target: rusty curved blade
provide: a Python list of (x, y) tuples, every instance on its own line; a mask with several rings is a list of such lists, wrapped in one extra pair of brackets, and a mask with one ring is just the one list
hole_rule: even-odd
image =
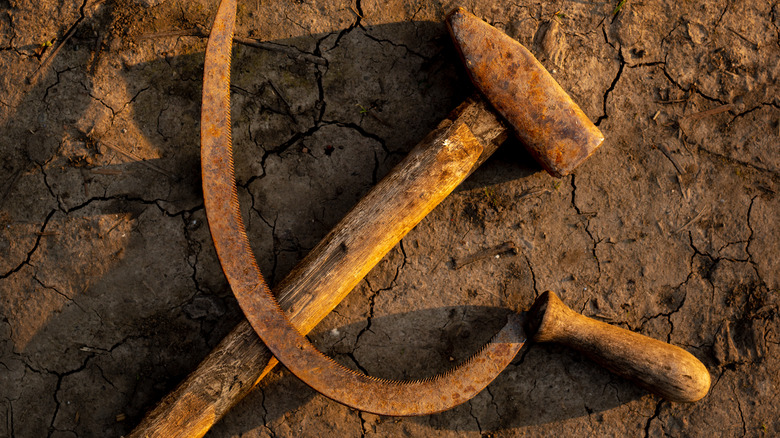
[(517, 135), (537, 161), (551, 174), (558, 177), (566, 175), (591, 155), (603, 142), (604, 136), (543, 66), (524, 46), (504, 33), (461, 8), (450, 13), (447, 19), (448, 28), (472, 81), (492, 105), (512, 126)]
[(448, 409), (473, 397), (492, 381), (512, 360), (526, 340), (519, 315), (512, 315), (504, 328), (476, 355), (448, 373), (420, 381), (401, 382), (374, 378), (343, 367), (318, 351), (289, 321), (265, 282), (250, 247), (240, 212), (235, 181), (231, 140), (230, 105), (230, 66), (232, 39), (236, 12), (236, 0), (221, 0), (207, 47), (204, 74), (201, 126), (201, 158), (204, 200), (209, 226), (222, 268), (241, 307), (254, 329), (273, 354), (295, 375), (314, 389), (331, 399), (357, 409), (379, 414), (400, 416), (429, 414)]

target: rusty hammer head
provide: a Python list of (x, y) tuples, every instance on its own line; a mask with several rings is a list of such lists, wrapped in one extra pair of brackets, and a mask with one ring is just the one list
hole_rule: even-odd
[(448, 28), (472, 81), (498, 113), (510, 124), (518, 137), (537, 161), (553, 176), (560, 177), (568, 174), (595, 151), (604, 140), (604, 136), (536, 58), (520, 43), (459, 7), (447, 16)]

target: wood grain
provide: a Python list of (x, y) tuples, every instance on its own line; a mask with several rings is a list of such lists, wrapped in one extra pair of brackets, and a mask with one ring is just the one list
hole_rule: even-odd
[(539, 297), (530, 311), (528, 333), (535, 342), (556, 342), (578, 350), (614, 373), (630, 380), (650, 391), (670, 401), (681, 402), (694, 402), (705, 396), (710, 389), (710, 375), (705, 366), (691, 354), (680, 348), (652, 338), (578, 314), (565, 305), (554, 293), (547, 291)]
[[(485, 102), (478, 99), (469, 99), (460, 106), (427, 137), (410, 152), (409, 156), (372, 189), (323, 240), (274, 290), (281, 306), (301, 333), (307, 333), (335, 307), (377, 262), (460, 183), (494, 152), (508, 134), (504, 124), (492, 113)], [(201, 437), (259, 382), (277, 363), (245, 319), (235, 327), (198, 366), (195, 370), (154, 408), (128, 436), (133, 437)], [(428, 202), (412, 202), (394, 213), (393, 222), (405, 224), (401, 227), (375, 227), (360, 231), (366, 241), (380, 242), (373, 257), (353, 259), (341, 264), (337, 273), (331, 272), (336, 265), (328, 261), (333, 250), (329, 245), (334, 236), (354, 227), (356, 217), (373, 211), (381, 211), (385, 201), (412, 186), (417, 188), (408, 196), (418, 196), (424, 192)], [(482, 151), (474, 165), (468, 171), (454, 170), (453, 162), (457, 160), (474, 160), (473, 156), (457, 152), (453, 155), (444, 152), (442, 147), (447, 140), (439, 135), (446, 130), (456, 136), (461, 129), (469, 129), (481, 145)], [(432, 166), (453, 168), (453, 176), (445, 186), (427, 177), (433, 170)]]

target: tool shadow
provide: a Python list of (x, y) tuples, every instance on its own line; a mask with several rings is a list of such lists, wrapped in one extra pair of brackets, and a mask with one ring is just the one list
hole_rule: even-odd
[[(89, 388), (104, 379), (120, 390), (96, 390), (101, 402), (89, 418), (79, 415), (77, 404), (58, 407), (52, 426), (121, 436), (185, 376), (242, 317), (221, 274), (204, 222), (200, 189), (198, 119), (203, 52), (126, 65), (113, 72), (116, 87), (129, 96), (125, 106), (110, 107), (105, 81), (95, 76), (108, 72), (85, 65), (44, 74), (0, 120), (3, 137), (18, 144), (4, 147), (0, 216), (6, 234), (0, 236), (0, 251), (9, 263), (3, 269), (3, 295), (9, 298), (2, 311), (13, 333), (14, 354), (36, 357), (34, 366), (68, 373), (74, 387)], [(253, 248), (271, 282), (282, 278), (378, 180), (472, 91), (441, 23), (413, 22), (374, 26), (365, 32), (384, 35), (428, 35), (427, 49), (389, 45), (382, 65), (364, 55), (365, 46), (386, 44), (368, 36), (317, 35), (327, 66), (282, 52), (236, 47), (232, 93), (236, 170)], [(486, 409), (495, 411), (496, 421), (479, 425), (498, 429), (550, 421), (602, 411), (636, 396), (624, 384), (585, 362), (575, 354), (551, 346), (530, 347), (491, 387)], [(516, 142), (509, 142), (458, 190), (468, 190), (524, 178), (542, 171)], [(441, 429), (460, 428), (460, 415), (470, 419), (469, 405), (419, 420)], [(469, 314), (483, 315), (490, 330), (472, 329), (484, 336), (499, 329), (502, 309), (469, 308)], [(40, 395), (26, 390), (34, 385), (18, 377), (6, 398), (34, 401)], [(95, 236), (78, 234), (118, 215), (128, 218), (128, 227), (109, 224)], [(571, 395), (615, 392), (595, 407)], [(90, 265), (79, 265), (79, 247), (97, 247)], [(292, 404), (279, 403), (275, 418), (305, 403), (312, 392), (300, 391), (308, 396)], [(472, 352), (486, 338), (470, 342), (452, 342), (453, 351)], [(376, 317), (377, 327), (399, 323), (409, 315)], [(117, 243), (107, 257), (90, 238)], [(386, 97), (398, 89), (419, 91), (401, 100)], [(460, 308), (413, 312), (422, 319)], [(287, 377), (266, 388), (265, 394), (273, 394), (276, 386), (297, 384)], [(72, 43), (91, 47), (95, 42), (77, 33)], [(565, 408), (544, 414), (533, 406), (560, 406)], [(40, 274), (50, 266), (56, 266), (49, 284)], [(37, 307), (29, 307), (30, 298), (18, 291), (36, 293)], [(286, 46), (306, 46), (308, 42), (292, 40), (278, 42)], [(32, 407), (30, 419), (52, 415)], [(116, 423), (117, 412), (127, 413), (127, 422)], [(343, 329), (354, 332), (364, 328), (359, 323)], [(17, 420), (16, 427), (25, 431), (25, 420)], [(122, 241), (114, 238), (113, 230), (121, 230)], [(50, 199), (31, 206), (29, 199)], [(279, 197), (280, 184), (286, 184), (286, 193)], [(445, 371), (449, 358), (435, 369)], [(415, 357), (396, 351), (400, 358)], [(45, 113), (36, 112), (42, 101)]]
[[(363, 420), (382, 436), (385, 423), (412, 422), (439, 430), (493, 432), (562, 421), (570, 418), (588, 416), (599, 422), (606, 411), (647, 395), (644, 391), (627, 381), (611, 374), (577, 352), (559, 345), (527, 343), (509, 366), (484, 390), (473, 399), (448, 411), (433, 415), (406, 418), (384, 417), (361, 413)], [(422, 379), (446, 372), (478, 351), (505, 322), (508, 311), (502, 308), (483, 306), (458, 306), (426, 309), (372, 318), (369, 330), (365, 321), (315, 332), (311, 337), (321, 350), (346, 367), (377, 377), (403, 380)], [(296, 412), (319, 412), (324, 404), (330, 403), (287, 372), (277, 370), (234, 411), (214, 428), (216, 433), (233, 433), (265, 426), (272, 427), (281, 417), (289, 422)], [(264, 406), (265, 416), (259, 416), (250, 406)]]

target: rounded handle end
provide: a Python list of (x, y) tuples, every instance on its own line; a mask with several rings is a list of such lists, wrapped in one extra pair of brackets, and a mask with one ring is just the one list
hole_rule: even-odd
[(570, 309), (552, 292), (548, 291), (540, 295), (529, 312), (527, 323), (527, 331), (530, 338), (537, 342), (553, 341), (576, 349), (614, 373), (633, 381), (648, 390), (670, 401), (679, 402), (694, 402), (704, 397), (709, 391), (711, 382), (710, 375), (704, 364), (691, 354), (679, 347), (612, 325), (586, 317)]

